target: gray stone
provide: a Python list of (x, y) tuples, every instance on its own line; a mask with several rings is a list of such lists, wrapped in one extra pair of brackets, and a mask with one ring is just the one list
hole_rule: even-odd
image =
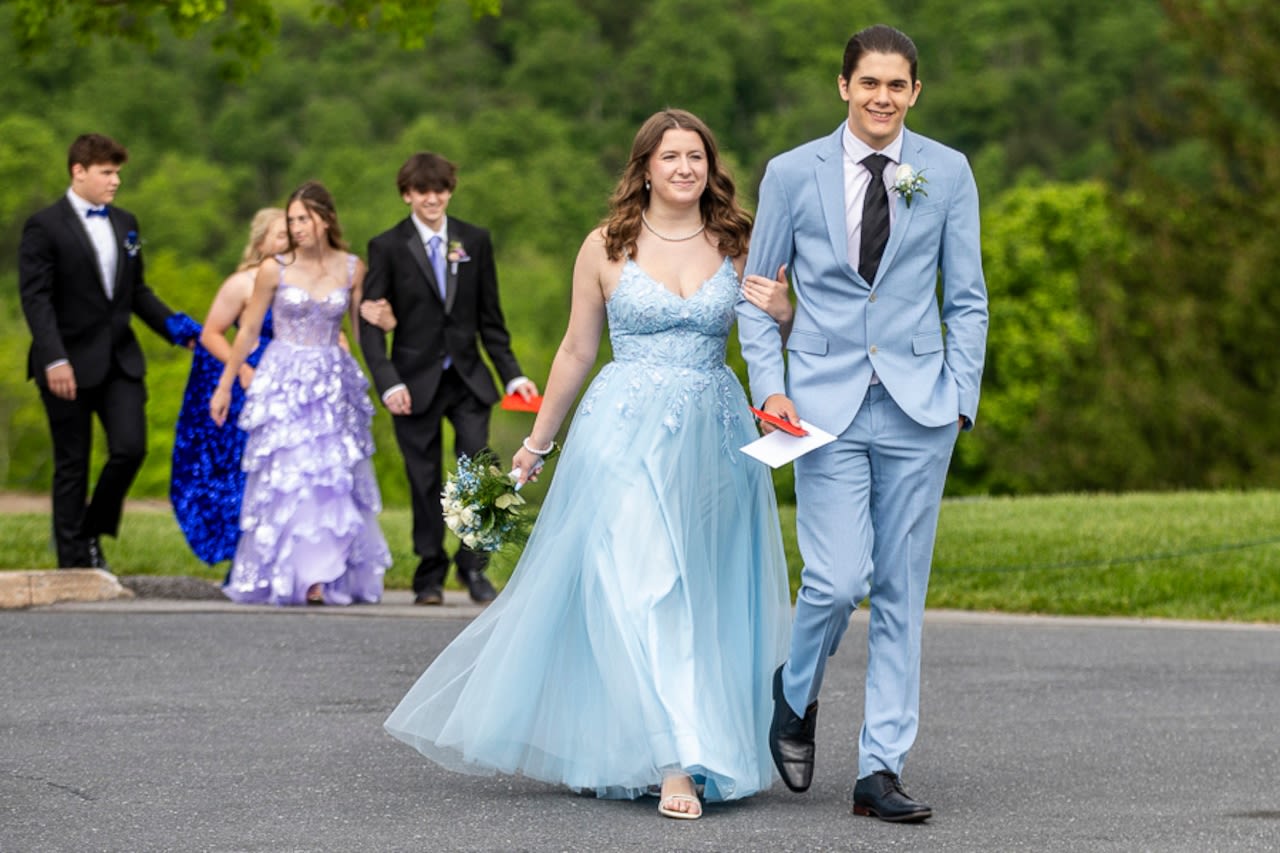
[(226, 600), (219, 585), (211, 581), (189, 576), (130, 575), (120, 577), (121, 584), (140, 598), (157, 598), (175, 600)]

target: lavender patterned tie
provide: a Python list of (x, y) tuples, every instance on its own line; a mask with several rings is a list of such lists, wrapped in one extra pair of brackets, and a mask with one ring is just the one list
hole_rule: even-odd
[(446, 279), (445, 275), (446, 265), (446, 258), (443, 249), (443, 240), (438, 234), (429, 239), (428, 252), (442, 300), (446, 298)]

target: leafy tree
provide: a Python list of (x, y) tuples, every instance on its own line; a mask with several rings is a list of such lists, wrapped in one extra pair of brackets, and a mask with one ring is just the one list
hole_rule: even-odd
[[(13, 9), (12, 34), (21, 56), (28, 57), (51, 50), (60, 24), (67, 24), (77, 43), (104, 38), (118, 38), (154, 49), (160, 42), (160, 30), (166, 28), (183, 40), (208, 32), (215, 50), (228, 51), (253, 65), (267, 52), (280, 29), (279, 6), (303, 6), (301, 0), (285, 3), (268, 0), (182, 0), (4, 0)], [(335, 26), (395, 33), (404, 48), (419, 48), (434, 28), (441, 0), (308, 0), (311, 16)], [(473, 16), (497, 15), (500, 8), (500, 0), (467, 0)], [(232, 65), (227, 70), (243, 73), (243, 66)]]
[[(65, 144), (92, 129), (118, 137), (131, 151), (119, 202), (139, 215), (146, 233), (149, 280), (173, 306), (202, 317), (214, 289), (235, 263), (254, 209), (277, 203), (300, 181), (318, 177), (331, 187), (354, 251), (407, 213), (394, 188), (395, 169), (413, 150), (439, 150), (462, 167), (453, 213), (492, 227), (515, 348), (533, 377), (544, 377), (567, 319), (569, 274), (579, 241), (601, 216), (639, 120), (665, 104), (692, 108), (711, 123), (748, 206), (767, 158), (834, 128), (845, 112), (834, 87), (847, 34), (879, 19), (903, 28), (919, 44), (924, 90), (909, 125), (968, 154), (982, 191), (986, 261), (994, 316), (980, 428), (958, 444), (953, 489), (971, 492), (1257, 484), (1280, 475), (1277, 336), (1280, 202), (1276, 80), (1278, 13), (1259, 0), (1063, 0), (1051, 9), (1033, 0), (911, 0), (850, 4), (829, 0), (715, 0), (689, 7), (663, 0), (628, 5), (606, 0), (531, 0), (476, 19), (497, 2), (374, 3), (369, 0), (248, 0), (244, 3), (0, 0), (0, 58), (15, 70), (0, 89), (0, 248), (0, 341), (0, 440), (11, 487), (47, 488), (47, 425), (25, 373), (26, 330), (17, 307), (16, 248), (23, 219), (66, 189)], [(151, 438), (167, 442), (189, 358), (139, 330), (152, 361)], [(403, 500), (403, 478), (388, 418), (378, 416), (378, 467), (388, 502)], [(169, 454), (157, 445), (134, 493), (163, 495)], [(504, 452), (528, 430), (520, 416), (496, 412), (494, 446)]]
[(0, 117), (0, 251), (7, 257), (13, 257), (17, 249), (17, 240), (24, 217), (63, 188), (66, 180), (65, 170), (60, 176), (33, 180), (32, 176), (41, 176), (49, 172), (49, 165), (65, 158), (64, 143), (57, 139), (47, 123), (37, 118), (20, 113)]
[(1124, 141), (1121, 176), (1128, 188), (1122, 209), (1124, 227), (1133, 234), (1140, 256), (1127, 273), (1130, 307), (1126, 317), (1133, 341), (1112, 371), (1145, 381), (1126, 383), (1127, 409), (1142, 413), (1145, 442), (1161, 465), (1149, 475), (1161, 485), (1210, 486), (1273, 485), (1280, 476), (1280, 438), (1271, 426), (1280, 415), (1280, 350), (1280, 244), (1273, 238), (1280, 226), (1280, 95), (1273, 70), (1280, 61), (1280, 8), (1268, 3), (1233, 0), (1164, 0), (1171, 40), (1188, 54), (1187, 69), (1168, 90), (1145, 94)]
[(955, 489), (1014, 493), (1053, 487), (1053, 479), (1062, 475), (1060, 447), (1044, 438), (1045, 424), (1063, 417), (1063, 389), (1092, 381), (1089, 361), (1096, 357), (1098, 307), (1120, 299), (1115, 270), (1129, 251), (1104, 185), (1094, 182), (1073, 185), (1057, 184), (1021, 187), (1005, 194), (983, 210), (983, 259), (990, 300), (990, 322), (979, 428), (957, 444)]

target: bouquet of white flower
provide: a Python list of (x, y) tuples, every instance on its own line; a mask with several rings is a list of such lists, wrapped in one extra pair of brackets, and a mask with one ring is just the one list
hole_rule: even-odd
[(517, 492), (514, 478), (499, 468), (497, 457), (490, 451), (485, 450), (473, 457), (460, 455), (456, 472), (450, 475), (444, 488), (441, 501), (445, 523), (469, 549), (476, 551), (492, 552), (510, 544), (522, 545), (528, 536), (532, 521), (518, 509), (527, 502)]

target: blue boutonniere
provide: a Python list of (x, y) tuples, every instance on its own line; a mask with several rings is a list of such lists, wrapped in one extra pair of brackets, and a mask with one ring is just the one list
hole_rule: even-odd
[(131, 258), (136, 257), (141, 248), (143, 242), (139, 237), (137, 231), (131, 230), (127, 234), (124, 243), (124, 249), (126, 250), (127, 256)]
[(924, 187), (928, 180), (923, 176), (923, 170), (916, 172), (908, 163), (902, 163), (897, 167), (893, 188), (904, 200), (909, 208), (916, 193), (927, 197), (927, 192)]

